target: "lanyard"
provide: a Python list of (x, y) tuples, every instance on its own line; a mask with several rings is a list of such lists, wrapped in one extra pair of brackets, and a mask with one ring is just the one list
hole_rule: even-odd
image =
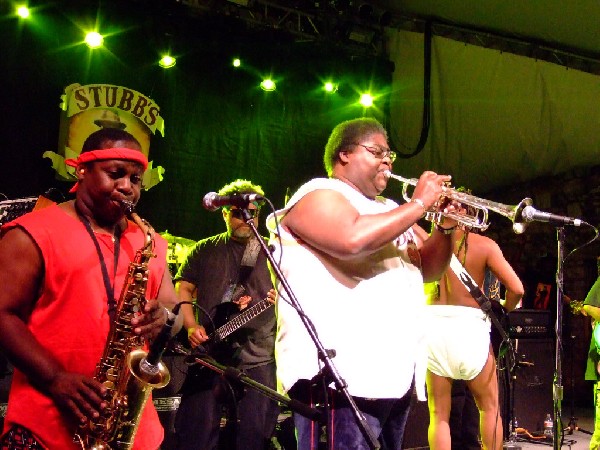
[(105, 288), (107, 296), (108, 311), (111, 322), (114, 318), (115, 311), (117, 306), (115, 297), (114, 296), (114, 281), (116, 277), (120, 248), (120, 242), (121, 232), (120, 227), (116, 227), (115, 231), (114, 240), (115, 245), (114, 252), (114, 263), (113, 284), (111, 284), (110, 279), (102, 251), (88, 218), (80, 213), (76, 206), (77, 214), (84, 225), (94, 244), (99, 259)]

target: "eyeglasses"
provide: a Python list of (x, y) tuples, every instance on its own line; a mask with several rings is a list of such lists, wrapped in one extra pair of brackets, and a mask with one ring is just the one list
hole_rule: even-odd
[(382, 159), (388, 156), (393, 164), (397, 156), (395, 152), (387, 148), (379, 146), (372, 147), (357, 143), (353, 143), (353, 145), (357, 145), (364, 148), (374, 156), (379, 159)]
[[(244, 220), (244, 218), (242, 214), (242, 209), (230, 209), (230, 213), (233, 217)], [(258, 216), (260, 212), (260, 209), (247, 209), (250, 218), (254, 218)]]

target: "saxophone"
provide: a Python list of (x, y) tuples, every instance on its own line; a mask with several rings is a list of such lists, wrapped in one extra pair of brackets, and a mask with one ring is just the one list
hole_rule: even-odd
[(148, 281), (149, 261), (153, 258), (154, 230), (148, 222), (138, 216), (134, 211), (134, 205), (130, 202), (122, 201), (124, 212), (145, 233), (145, 243), (136, 253), (134, 260), (130, 265), (120, 296), (103, 355), (97, 366), (94, 378), (109, 389), (105, 400), (108, 404), (106, 411), (98, 419), (90, 419), (84, 424), (80, 426), (75, 436), (75, 442), (79, 442), (83, 450), (117, 450), (130, 449), (133, 445), (134, 439), (142, 412), (152, 390), (166, 386), (170, 380), (169, 370), (159, 361), (157, 371), (153, 375), (139, 369), (148, 353), (142, 349), (143, 339), (133, 333), (131, 319), (141, 313), (146, 302), (145, 295)]

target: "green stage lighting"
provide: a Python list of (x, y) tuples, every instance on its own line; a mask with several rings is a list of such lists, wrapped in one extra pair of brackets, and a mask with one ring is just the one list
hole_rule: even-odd
[(88, 46), (89, 47), (93, 49), (96, 48), (101, 47), (103, 43), (103, 39), (104, 39), (102, 35), (95, 31), (91, 32), (88, 32), (85, 37), (85, 42)]
[(276, 85), (274, 81), (271, 79), (264, 79), (260, 84), (261, 89), (265, 91), (273, 91), (276, 89)]
[(30, 11), (28, 7), (26, 6), (22, 5), (16, 8), (16, 14), (20, 17), (24, 19), (26, 19), (30, 17)]
[(366, 108), (373, 106), (373, 97), (368, 93), (363, 93), (360, 97), (359, 101), (362, 106)]
[(173, 57), (169, 55), (165, 55), (160, 59), (159, 64), (159, 66), (166, 69), (175, 66), (176, 62), (176, 58)]
[(334, 93), (338, 91), (338, 85), (332, 82), (325, 82), (323, 87), (326, 92), (329, 93)]

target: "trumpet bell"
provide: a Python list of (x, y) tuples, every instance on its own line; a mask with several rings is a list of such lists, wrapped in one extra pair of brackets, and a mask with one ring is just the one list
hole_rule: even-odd
[(507, 216), (513, 223), (513, 231), (517, 234), (522, 234), (525, 230), (528, 224), (523, 221), (522, 213), (523, 209), (527, 206), (531, 206), (533, 202), (531, 198), (524, 198), (514, 207), (512, 211), (511, 216)]

